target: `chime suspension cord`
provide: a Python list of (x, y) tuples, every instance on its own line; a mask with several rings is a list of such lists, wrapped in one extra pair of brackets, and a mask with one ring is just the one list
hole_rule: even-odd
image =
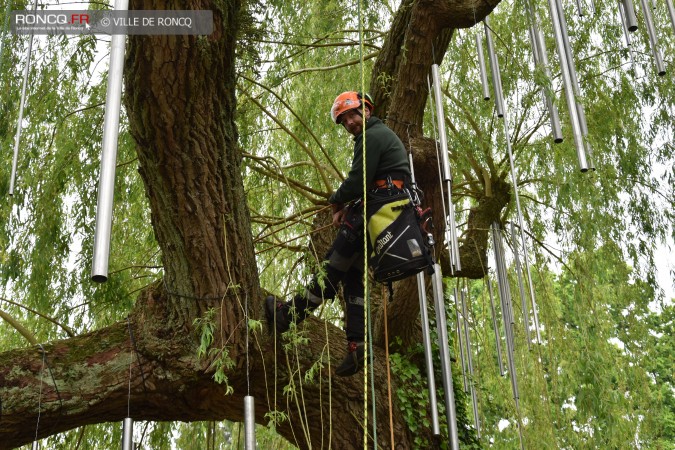
[[(19, 144), (21, 136), (23, 116), (26, 94), (26, 90), (30, 68), (31, 56), (34, 34), (30, 33), (29, 42), (26, 54), (26, 64), (24, 74), (21, 97), (20, 103), (19, 114), (17, 122), (17, 130), (15, 140), (13, 160), (10, 180), (9, 195), (13, 195), (16, 176), (18, 157)], [(33, 11), (34, 13), (36, 10), (38, 1), (35, 0)]]
[[(374, 447), (377, 448), (377, 432), (376, 409), (373, 362), (372, 332), (371, 317), (371, 305), (369, 288), (368, 269), (367, 226), (367, 220), (363, 220), (363, 247), (364, 269), (363, 273), (364, 281), (364, 303), (365, 329), (367, 345), (364, 343), (365, 358), (368, 363), (364, 363), (364, 434), (363, 441), (364, 449), (368, 449), (368, 435), (367, 431), (368, 415), (368, 370), (371, 370), (371, 391), (373, 398), (372, 402), (373, 424), (373, 437)], [(363, 197), (363, 212), (365, 218), (367, 207), (366, 162), (367, 158), (366, 145), (366, 126), (365, 101), (361, 101), (363, 119), (362, 136), (362, 147)], [(366, 91), (365, 86), (365, 80), (363, 52), (363, 29), (362, 0), (358, 0), (359, 55), (361, 90), (362, 95), (365, 96)]]
[(38, 415), (36, 425), (34, 443), (38, 441), (38, 436), (39, 424), (41, 412), (41, 401), (42, 393), (43, 379), (43, 375), (45, 363), (46, 353), (42, 344), (38, 344), (41, 350), (42, 354), (42, 362), (40, 372), (40, 382), (38, 402)]

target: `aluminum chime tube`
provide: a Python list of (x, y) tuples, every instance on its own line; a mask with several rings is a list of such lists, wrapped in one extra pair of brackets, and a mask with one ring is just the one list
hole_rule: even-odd
[(442, 175), (447, 193), (447, 199), (448, 207), (446, 221), (446, 238), (448, 242), (451, 272), (453, 275), (455, 270), (460, 271), (461, 265), (459, 255), (454, 206), (452, 200), (452, 175), (450, 169), (448, 153), (447, 137), (445, 127), (443, 105), (440, 84), (440, 76), (439, 67), (436, 63), (431, 66), (432, 72), (437, 125), (439, 130), (439, 137), (441, 146), (440, 150), (442, 165)]
[(255, 425), (255, 414), (254, 397), (249, 395), (244, 396), (245, 434), (245, 450), (256, 450)]
[(517, 409), (519, 409), (519, 393), (515, 368), (514, 356), (513, 317), (508, 280), (506, 272), (506, 267), (501, 240), (501, 230), (499, 224), (495, 222), (492, 226), (493, 242), (493, 248), (495, 255), (495, 261), (498, 287), (500, 295), (502, 310), (502, 314), (505, 330), (507, 353), (507, 359), (515, 404)]
[(417, 273), (417, 283), (421, 317), (422, 333), (424, 351), (428, 384), (431, 418), (433, 435), (440, 436), (440, 427), (438, 413), (438, 407), (437, 403), (435, 377), (433, 367), (433, 359), (428, 314), (428, 307), (426, 295), (424, 272)]
[[(538, 26), (535, 14), (530, 5), (526, 3), (525, 7), (530, 19), (531, 25), (528, 30), (532, 48), (535, 67), (539, 65), (546, 75), (547, 79), (551, 80), (551, 74), (547, 64), (549, 64), (545, 45), (542, 33)], [(551, 124), (551, 130), (553, 137), (555, 143), (563, 143), (563, 138), (559, 114), (557, 107), (544, 90), (542, 94), (545, 106), (549, 112)]]
[[(529, 266), (529, 259), (527, 256), (527, 243), (524, 231), (525, 228), (518, 190), (517, 176), (513, 154), (511, 147), (511, 143), (508, 116), (504, 110), (504, 129), (506, 146), (511, 170), (511, 178), (515, 196), (517, 216), (519, 222), (521, 239), (525, 260), (525, 265), (528, 277), (528, 281), (532, 300), (535, 327), (537, 331), (537, 342), (541, 343), (540, 335), (536, 299)], [(577, 111), (572, 102), (570, 112), (575, 112)], [(495, 63), (498, 70), (498, 61), (495, 54)], [(561, 58), (561, 63), (566, 62), (565, 58)]]
[[(121, 103), (126, 35), (122, 34), (113, 34), (111, 42), (111, 49), (103, 133), (100, 178), (96, 217), (96, 226), (93, 251), (92, 280), (96, 282), (105, 282), (108, 277), (108, 266), (112, 220), (115, 175)], [(128, 0), (115, 0), (115, 11), (128, 11)]]
[(481, 31), (477, 31), (475, 36), (478, 60), (480, 71), (482, 91), (484, 100), (490, 100), (489, 86), (488, 81), (484, 55), (483, 53), (482, 38), (480, 32)]
[(495, 51), (488, 20), (490, 19), (486, 16), (483, 22), (484, 22), (484, 28), (486, 36), (486, 40), (488, 49), (488, 54), (490, 62), (494, 93), (495, 97), (495, 105), (498, 117), (504, 117), (504, 105), (503, 92), (499, 67)]
[(638, 29), (637, 20), (632, 0), (620, 0), (623, 6), (623, 10), (625, 14), (625, 17), (628, 29), (631, 33)]
[(505, 374), (502, 358), (500, 333), (499, 330), (494, 302), (492, 287), (490, 280), (488, 275), (487, 280), (487, 285), (489, 293), (490, 299), (491, 311), (493, 327), (495, 335), (496, 347), (498, 364), (500, 372), (500, 376), (504, 376)]
[(468, 319), (468, 310), (466, 304), (466, 298), (464, 290), (461, 290), (460, 293), (462, 305), (462, 309), (464, 318), (464, 328), (469, 374), (471, 378), (471, 393), (475, 428), (477, 434), (477, 438), (480, 439), (480, 421), (478, 411), (477, 395), (474, 380), (474, 374), (471, 351), (470, 333)]
[(578, 15), (581, 17), (585, 16), (584, 15), (583, 9), (582, 7), (581, 0), (577, 0), (576, 3), (577, 3)]
[(517, 239), (518, 238), (516, 234), (513, 222), (510, 222), (510, 228), (513, 245), (513, 249), (516, 266), (521, 304), (524, 325), (528, 347), (528, 349), (531, 349), (531, 340), (529, 326), (529, 311), (526, 299), (523, 281), (522, 269), (519, 255)]
[(563, 39), (562, 27), (557, 8), (556, 0), (548, 0), (553, 28), (561, 69), (566, 100), (568, 108), (572, 130), (580, 168), (582, 172), (588, 171), (588, 164), (586, 159), (584, 139), (582, 133), (576, 105), (575, 92), (573, 88)]
[[(550, 114), (552, 132), (555, 143), (563, 143), (563, 137), (559, 112), (557, 107), (550, 97), (549, 97), (544, 93), (546, 99), (546, 103)], [(549, 67), (549, 62), (544, 41), (543, 31), (535, 28), (536, 33), (535, 38), (538, 44), (540, 60), (546, 75), (549, 80), (551, 79), (551, 73)]]
[(624, 34), (626, 42), (626, 45), (631, 62), (634, 69), (635, 63), (632, 50), (632, 44), (629, 31), (625, 13), (621, 3), (618, 8)]
[[(17, 123), (17, 132), (16, 132), (14, 149), (11, 173), (9, 190), (8, 192), (11, 197), (14, 193), (14, 189), (16, 178), (18, 159), (19, 146), (20, 142), (23, 123), (23, 117), (26, 95), (26, 91), (30, 66), (32, 49), (34, 34), (31, 32), (28, 45), (26, 52), (26, 63), (24, 73), (18, 118)], [(38, 1), (35, 0), (33, 12), (36, 12)]]
[(446, 315), (444, 301), (444, 293), (441, 269), (439, 264), (435, 264), (432, 279), (432, 287), (434, 294), (437, 328), (438, 342), (440, 353), (441, 367), (445, 396), (446, 416), (452, 450), (459, 450), (459, 443), (452, 375), (448, 339)]
[(664, 64), (658, 44), (658, 39), (651, 12), (649, 5), (646, 0), (641, 0), (641, 4), (651, 46), (657, 72), (658, 76), (664, 76), (666, 72)]
[[(428, 306), (426, 294), (424, 271), (417, 274), (416, 279), (417, 279), (418, 295), (420, 303), (420, 307), (422, 334), (428, 385), (430, 408), (433, 435), (440, 436), (440, 428), (437, 403), (435, 378), (433, 366), (433, 351), (431, 343), (431, 339), (428, 314)], [(409, 163), (411, 171), (411, 178), (412, 186), (415, 187), (416, 183), (412, 151), (409, 154)]]
[(464, 354), (464, 346), (463, 341), (464, 325), (462, 319), (461, 311), (458, 299), (457, 288), (453, 288), (453, 296), (455, 304), (456, 318), (456, 329), (457, 339), (460, 356), (460, 360), (462, 372), (463, 384), (464, 391), (466, 394), (469, 390), (466, 364), (466, 360)]
[[(592, 150), (588, 138), (588, 130), (585, 112), (583, 105), (576, 100), (581, 94), (571, 47), (567, 30), (568, 28), (561, 0), (555, 0), (558, 11), (558, 16), (560, 23), (560, 29), (562, 33), (562, 40), (565, 51), (565, 55), (567, 59), (567, 65), (574, 94), (574, 100), (582, 136), (583, 137), (584, 155), (592, 155)], [(591, 169), (595, 170), (591, 160)], [(584, 171), (582, 166), (582, 172)]]
[(673, 5), (673, 1), (671, 0), (666, 0), (667, 10), (668, 8), (668, 13), (673, 30), (674, 34), (675, 32), (675, 9)]
[(122, 450), (133, 450), (134, 446), (133, 439), (133, 419), (129, 417), (124, 419), (123, 424)]

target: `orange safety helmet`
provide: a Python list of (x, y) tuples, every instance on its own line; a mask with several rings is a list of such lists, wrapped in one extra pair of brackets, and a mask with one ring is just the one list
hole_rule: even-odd
[(338, 124), (340, 123), (340, 116), (346, 112), (353, 109), (357, 109), (362, 107), (362, 100), (372, 113), (374, 107), (374, 103), (370, 95), (367, 92), (364, 96), (360, 92), (352, 91), (348, 91), (340, 94), (335, 100), (331, 109), (331, 117), (334, 122)]

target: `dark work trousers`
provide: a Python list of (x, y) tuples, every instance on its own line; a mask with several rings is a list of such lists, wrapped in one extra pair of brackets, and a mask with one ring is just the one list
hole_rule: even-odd
[(364, 244), (363, 209), (361, 203), (357, 206), (350, 207), (334, 241), (324, 260), (324, 277), (321, 284), (318, 280), (319, 275), (315, 275), (313, 279), (307, 287), (307, 295), (309, 302), (317, 306), (325, 299), (333, 299), (336, 295), (340, 283), (342, 283), (346, 305), (345, 320), (346, 337), (348, 341), (359, 342), (364, 342), (364, 285), (363, 281), (364, 265)]
[[(357, 206), (350, 206), (336, 237), (324, 260), (325, 276), (322, 289), (316, 274), (307, 287), (306, 295), (311, 309), (318, 307), (324, 299), (333, 299), (336, 295), (339, 284), (342, 283), (346, 305), (345, 320), (346, 339), (351, 342), (364, 342), (364, 285), (363, 281), (364, 265), (364, 214), (362, 202), (358, 202)], [(371, 190), (369, 196), (384, 197), (403, 192), (395, 187), (390, 189), (386, 188)]]

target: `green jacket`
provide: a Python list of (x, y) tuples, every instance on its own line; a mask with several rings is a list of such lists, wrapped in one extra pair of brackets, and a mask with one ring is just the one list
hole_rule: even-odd
[[(387, 175), (394, 174), (400, 179), (402, 174), (406, 180), (410, 180), (411, 175), (407, 153), (403, 144), (394, 132), (390, 129), (377, 117), (372, 116), (365, 125), (366, 135), (366, 186), (369, 190), (374, 180), (385, 179)], [(354, 137), (354, 154), (351, 168), (347, 177), (329, 199), (329, 203), (344, 203), (364, 197), (363, 164), (363, 133)]]

